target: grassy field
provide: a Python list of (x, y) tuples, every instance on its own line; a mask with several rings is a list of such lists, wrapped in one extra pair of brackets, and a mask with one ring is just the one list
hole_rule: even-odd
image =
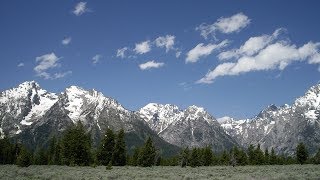
[(295, 165), (277, 166), (279, 165), (271, 166), (249, 166), (237, 167), (223, 166), (203, 167), (193, 168), (189, 167), (185, 168), (177, 167), (153, 167), (149, 168), (133, 167), (115, 167), (111, 170), (106, 170), (105, 167), (101, 166), (95, 168), (91, 167), (78, 167), (56, 166), (32, 166), (25, 168), (20, 168), (14, 165), (0, 165), (0, 179), (57, 179), (75, 179), (79, 180), (84, 179), (291, 179), (320, 179), (320, 165)]

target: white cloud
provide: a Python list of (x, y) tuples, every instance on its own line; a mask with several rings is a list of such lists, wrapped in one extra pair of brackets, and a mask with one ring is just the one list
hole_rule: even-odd
[(142, 43), (136, 43), (135, 45), (135, 49), (133, 50), (137, 53), (135, 54), (144, 54), (150, 51), (151, 51), (151, 45), (149, 39), (148, 41), (140, 42)]
[(173, 48), (175, 41), (175, 36), (171, 35), (165, 35), (167, 36), (163, 36), (156, 38), (155, 42), (156, 46), (162, 48), (166, 48), (166, 52), (167, 52), (171, 49), (174, 49), (174, 46)]
[(316, 43), (310, 42), (298, 48), (296, 45), (293, 45), (286, 41), (279, 41), (274, 43), (267, 46), (263, 49), (255, 56), (249, 56), (245, 55), (241, 57), (234, 63), (223, 63), (219, 65), (214, 69), (210, 71), (201, 79), (196, 82), (201, 83), (212, 83), (217, 77), (224, 76), (232, 76), (246, 73), (254, 71), (264, 71), (277, 69), (282, 70), (292, 63), (296, 61), (306, 61), (310, 64), (320, 64), (320, 56), (319, 51), (320, 47), (320, 43)]
[(53, 77), (51, 78), (53, 79), (57, 79), (62, 78), (70, 74), (72, 74), (72, 71), (66, 71), (68, 72), (59, 73), (55, 73)]
[(43, 72), (47, 70), (55, 67), (60, 66), (60, 64), (56, 63), (62, 58), (58, 58), (54, 53), (49, 53), (51, 54), (47, 54), (37, 57), (36, 58), (36, 62), (39, 63), (34, 69), (37, 73)]
[(70, 37), (65, 37), (62, 41), (61, 43), (64, 45), (67, 45), (71, 43), (72, 38)]
[(69, 71), (65, 73), (56, 73), (52, 75), (47, 71), (61, 66), (58, 62), (61, 58), (57, 57), (54, 53), (50, 53), (37, 57), (36, 56), (36, 61), (37, 65), (34, 67), (34, 71), (35, 71), (37, 76), (46, 79), (56, 79), (61, 78), (69, 74), (70, 74), (71, 71)]
[(276, 40), (279, 35), (282, 31), (284, 31), (286, 30), (282, 28), (278, 28), (272, 35), (265, 35), (254, 37), (249, 38), (239, 49), (234, 49), (220, 53), (217, 57), (221, 60), (228, 60), (233, 58), (237, 58), (244, 55), (251, 56), (257, 53), (275, 40)]
[(199, 44), (188, 52), (187, 54), (186, 63), (193, 63), (197, 62), (200, 58), (201, 57), (205, 57), (209, 55), (215, 50), (222, 48), (228, 45), (229, 41), (228, 40), (224, 40), (218, 44), (213, 44), (209, 43), (208, 45), (205, 45), (202, 43)]
[(119, 49), (117, 51), (116, 57), (125, 58), (126, 57), (125, 52), (129, 49), (126, 47)]
[(79, 16), (85, 13), (85, 12), (89, 12), (89, 9), (87, 7), (87, 2), (80, 2), (74, 7), (73, 14), (76, 14), (74, 15)]
[(195, 29), (198, 30), (199, 30), (202, 37), (203, 36), (206, 40), (211, 34), (215, 39), (215, 35), (216, 31), (218, 31), (222, 33), (229, 34), (234, 32), (238, 32), (242, 29), (249, 25), (251, 20), (245, 15), (243, 13), (239, 13), (229, 17), (225, 18), (223, 17), (219, 18), (215, 23), (211, 24), (206, 24), (204, 23)]
[(165, 65), (164, 64), (164, 63), (152, 61), (149, 61), (145, 63), (139, 65), (139, 67), (141, 70), (145, 70), (153, 68), (159, 68)]
[(26, 65), (24, 63), (20, 63), (16, 66), (18, 67), (22, 67)]
[(92, 62), (93, 64), (97, 64), (100, 60), (102, 57), (102, 55), (98, 54), (96, 55), (92, 58)]
[(175, 55), (177, 59), (178, 58), (179, 58), (182, 52), (181, 51), (177, 51)]

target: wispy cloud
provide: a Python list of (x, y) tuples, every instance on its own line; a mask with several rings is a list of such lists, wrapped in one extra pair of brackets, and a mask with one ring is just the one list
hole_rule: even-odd
[(201, 57), (205, 57), (209, 55), (215, 50), (221, 49), (222, 48), (228, 45), (229, 41), (228, 40), (224, 40), (218, 44), (214, 44), (208, 43), (210, 44), (205, 45), (202, 43), (199, 44), (188, 52), (187, 54), (186, 63), (194, 63), (198, 61)]
[(56, 56), (55, 53), (50, 53), (37, 57), (36, 56), (36, 61), (37, 65), (34, 67), (34, 71), (35, 71), (37, 76), (46, 79), (56, 79), (61, 78), (67, 75), (68, 73), (69, 75), (71, 71), (69, 71), (65, 73), (56, 73), (52, 75), (47, 71), (61, 66), (62, 65), (57, 62), (62, 58)]
[(144, 54), (150, 51), (151, 51), (151, 44), (149, 40), (139, 43), (136, 43), (135, 46), (134, 50), (136, 53), (137, 54)]
[(125, 48), (118, 49), (117, 52), (116, 57), (125, 58), (126, 56), (126, 54), (125, 54), (128, 49), (127, 47), (123, 47)]
[(251, 56), (257, 53), (262, 49), (276, 40), (280, 34), (282, 32), (286, 31), (286, 30), (282, 28), (278, 28), (273, 34), (269, 35), (265, 35), (254, 37), (249, 38), (239, 49), (234, 49), (223, 52), (218, 55), (218, 58), (221, 60), (228, 60), (234, 58), (238, 58), (245, 55), (247, 56)]
[(62, 78), (70, 74), (72, 74), (72, 71), (66, 71), (68, 72), (59, 73), (55, 73), (52, 78), (53, 79), (57, 79)]
[(242, 29), (249, 25), (251, 20), (245, 15), (243, 13), (239, 13), (229, 17), (225, 18), (223, 17), (219, 18), (216, 22), (212, 24), (208, 24), (204, 23), (197, 27), (196, 30), (200, 31), (201, 36), (203, 36), (206, 40), (210, 35), (215, 38), (215, 35), (217, 31), (218, 31), (222, 33), (229, 34), (234, 32), (238, 32)]
[(182, 52), (178, 50), (175, 55), (177, 59), (178, 58), (181, 56)]
[(179, 86), (183, 88), (184, 92), (185, 91), (192, 89), (192, 84), (186, 82), (182, 82), (178, 84)]
[(64, 45), (67, 45), (71, 43), (72, 38), (70, 37), (66, 37), (60, 42)]
[(171, 35), (167, 35), (165, 36), (161, 36), (155, 39), (155, 43), (157, 47), (164, 48), (166, 48), (166, 52), (167, 52), (172, 49), (174, 49), (175, 40), (175, 36)]
[(297, 46), (287, 41), (279, 41), (268, 45), (257, 53), (257, 54), (252, 56), (244, 55), (239, 58), (236, 62), (231, 62), (223, 63), (219, 65), (215, 68), (207, 73), (203, 78), (197, 81), (197, 83), (204, 83), (211, 84), (217, 78), (221, 76), (234, 76), (254, 71), (264, 71), (277, 69), (282, 70), (286, 68), (289, 65), (296, 61), (305, 61), (310, 64), (320, 64), (320, 56), (319, 52), (320, 48), (320, 43), (309, 42), (300, 47)]
[(98, 54), (96, 54), (92, 59), (92, 63), (95, 64), (97, 64), (100, 60), (102, 57), (102, 55)]
[(89, 12), (89, 9), (87, 7), (87, 2), (79, 2), (74, 8), (73, 12), (72, 10), (73, 14), (76, 14), (74, 15), (79, 16), (87, 12)]
[(149, 61), (145, 63), (139, 65), (139, 67), (141, 70), (145, 70), (153, 68), (159, 68), (164, 66), (164, 63), (160, 62), (156, 62), (153, 60), (151, 61)]
[(21, 63), (18, 64), (17, 67), (21, 67), (25, 66), (25, 64), (21, 62)]

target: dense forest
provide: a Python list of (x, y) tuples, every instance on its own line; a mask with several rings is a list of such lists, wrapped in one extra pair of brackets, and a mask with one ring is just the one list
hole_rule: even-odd
[(201, 148), (183, 148), (179, 154), (168, 158), (161, 157), (159, 150), (155, 147), (151, 138), (147, 138), (143, 146), (135, 148), (132, 154), (128, 154), (125, 141), (125, 133), (123, 129), (118, 132), (114, 132), (110, 129), (107, 129), (97, 148), (92, 148), (90, 134), (86, 132), (82, 124), (80, 122), (66, 130), (61, 138), (52, 137), (48, 147), (38, 147), (32, 152), (22, 144), (17, 142), (12, 142), (6, 137), (0, 140), (0, 164), (16, 164), (22, 167), (26, 167), (30, 165), (56, 165), (79, 166), (95, 166), (102, 165), (109, 169), (113, 166), (125, 166), (125, 165), (146, 167), (153, 166), (179, 166), (184, 167), (189, 166), (193, 167), (202, 166), (229, 165), (233, 166), (256, 165), (267, 165), (304, 164), (309, 163), (320, 164), (320, 149), (313, 157), (309, 157), (307, 149), (302, 142), (297, 146), (295, 156), (288, 156), (276, 154), (273, 147), (269, 153), (269, 149), (261, 150), (259, 143), (257, 146), (251, 145), (246, 150), (238, 147), (234, 147), (230, 150), (226, 150), (221, 153), (216, 153), (208, 146)]

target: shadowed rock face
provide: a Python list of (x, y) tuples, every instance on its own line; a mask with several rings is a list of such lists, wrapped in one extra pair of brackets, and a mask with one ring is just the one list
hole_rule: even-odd
[(281, 107), (277, 107), (274, 105), (269, 106), (252, 119), (236, 121), (234, 120), (221, 122), (222, 127), (224, 127), (225, 131), (237, 140), (242, 145), (246, 147), (250, 144), (256, 144), (260, 143), (263, 148), (274, 148), (278, 153), (294, 154), (296, 146), (300, 142), (304, 142), (308, 148), (310, 153), (315, 153), (320, 146), (320, 83), (310, 88), (305, 94), (305, 95), (297, 99), (291, 106), (285, 105)]

